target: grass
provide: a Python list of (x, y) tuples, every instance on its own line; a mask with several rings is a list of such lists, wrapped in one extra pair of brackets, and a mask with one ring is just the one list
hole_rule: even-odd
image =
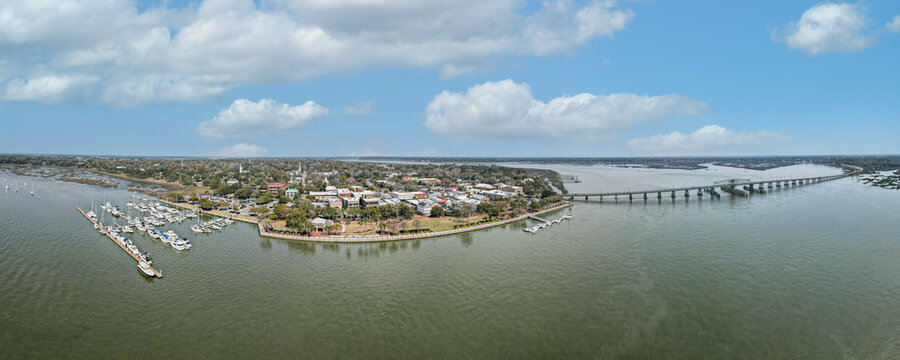
[[(466, 218), (444, 217), (433, 218), (417, 217), (412, 219), (402, 222), (398, 230), (419, 228), (420, 229), (429, 229), (434, 232), (454, 229), (454, 225), (466, 224)], [(362, 234), (369, 233), (373, 234), (380, 229), (377, 224), (373, 223), (360, 224), (356, 223), (347, 224), (346, 234)], [(481, 220), (487, 217), (486, 215), (474, 215), (469, 218), (469, 223), (473, 223)], [(391, 225), (387, 226), (386, 231), (392, 231)]]

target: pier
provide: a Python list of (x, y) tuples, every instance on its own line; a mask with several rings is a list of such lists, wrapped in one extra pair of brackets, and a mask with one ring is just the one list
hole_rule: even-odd
[[(133, 254), (125, 248), (125, 246), (121, 244), (117, 241), (107, 232), (103, 234), (111, 240), (136, 261), (140, 263), (141, 259), (138, 256)], [(80, 208), (76, 207), (77, 211), (78, 211), (90, 222), (96, 227), (100, 226), (92, 219)], [(154, 274), (155, 277), (160, 278), (162, 277), (162, 274), (157, 270), (154, 267), (150, 266), (150, 268)]]
[(583, 198), (586, 202), (591, 198), (598, 198), (602, 202), (604, 197), (613, 197), (618, 202), (618, 196), (627, 196), (630, 202), (636, 197), (640, 197), (646, 202), (651, 195), (660, 201), (665, 196), (674, 200), (681, 193), (686, 200), (690, 197), (690, 192), (694, 190), (700, 199), (705, 191), (712, 198), (717, 198), (721, 196), (716, 189), (729, 194), (734, 197), (748, 197), (753, 193), (766, 194), (768, 189), (794, 187), (836, 180), (855, 175), (861, 172), (863, 169), (855, 166), (843, 165), (853, 170), (839, 175), (800, 178), (754, 181), (743, 179), (732, 179), (720, 181), (706, 185), (689, 186), (670, 188), (608, 192), (586, 193), (574, 193), (564, 194), (563, 197), (572, 200), (579, 200)]

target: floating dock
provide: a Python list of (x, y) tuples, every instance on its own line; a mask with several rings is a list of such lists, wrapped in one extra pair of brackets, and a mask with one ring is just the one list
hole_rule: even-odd
[(559, 218), (551, 221), (546, 220), (533, 215), (528, 215), (528, 218), (542, 222), (542, 223), (534, 226), (523, 229), (524, 232), (534, 233), (546, 227), (562, 222), (564, 220), (572, 219), (572, 215), (566, 214)]
[[(108, 233), (103, 234), (111, 240), (136, 261), (140, 263), (141, 259), (138, 256), (133, 254), (125, 248), (125, 246), (119, 243), (112, 235)], [(79, 212), (95, 226), (100, 226), (92, 219), (80, 208), (76, 207)], [(162, 277), (162, 274), (157, 270), (151, 266), (150, 267), (155, 277), (160, 278)]]

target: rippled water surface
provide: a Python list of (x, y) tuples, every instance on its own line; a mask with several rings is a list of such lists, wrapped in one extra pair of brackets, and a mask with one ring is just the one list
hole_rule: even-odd
[[(324, 245), (259, 238), (253, 225), (236, 223), (212, 235), (193, 236), (187, 223), (168, 227), (191, 239), (195, 248), (179, 254), (144, 235), (132, 236), (140, 249), (151, 252), (164, 279), (147, 280), (137, 272), (134, 261), (108, 239), (97, 234), (75, 208), (107, 199), (122, 206), (129, 196), (124, 184), (114, 190), (0, 172), (0, 176), (21, 184), (19, 193), (0, 191), (0, 346), (4, 357), (86, 357), (293, 358), (354, 357), (428, 358), (441, 357), (494, 358), (548, 357), (649, 358), (900, 358), (900, 192), (865, 186), (851, 179), (782, 190), (745, 199), (684, 199), (643, 202), (579, 202), (571, 209), (574, 219), (530, 235), (520, 231), (529, 221), (469, 234), (418, 241), (359, 245)], [(729, 177), (763, 178), (837, 173), (837, 169), (803, 166), (759, 172), (722, 168), (698, 171), (594, 168), (558, 169), (586, 180), (576, 185), (588, 190), (705, 183)], [(37, 195), (27, 195), (33, 181)]]

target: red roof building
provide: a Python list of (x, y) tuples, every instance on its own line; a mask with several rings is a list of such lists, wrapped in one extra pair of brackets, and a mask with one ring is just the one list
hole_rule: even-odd
[(267, 186), (267, 191), (270, 192), (278, 192), (285, 188), (286, 186), (285, 184), (278, 182), (274, 182), (276, 183), (268, 183)]

